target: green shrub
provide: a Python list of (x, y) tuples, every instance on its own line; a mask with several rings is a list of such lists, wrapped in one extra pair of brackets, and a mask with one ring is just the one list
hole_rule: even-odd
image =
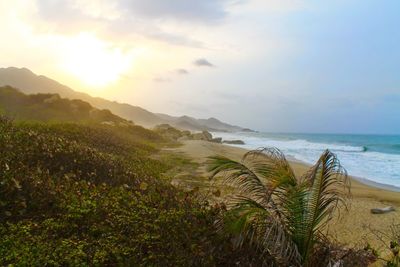
[(0, 265), (32, 266), (204, 266), (246, 264), (255, 264), (259, 260), (251, 247), (234, 250), (229, 237), (216, 233), (214, 223), (222, 209), (197, 202), (195, 195), (178, 190), (159, 177), (170, 167), (170, 163), (149, 158), (165, 140), (153, 132), (137, 126), (120, 126), (64, 124), (14, 123), (0, 116)]

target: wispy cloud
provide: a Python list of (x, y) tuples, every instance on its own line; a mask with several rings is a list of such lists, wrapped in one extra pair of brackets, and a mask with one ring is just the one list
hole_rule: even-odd
[(183, 75), (189, 74), (188, 70), (181, 68), (180, 68), (176, 70), (176, 73)]
[(215, 67), (215, 65), (208, 61), (208, 60), (204, 58), (200, 58), (196, 60), (192, 63), (195, 65), (201, 67), (203, 66), (208, 67)]
[(152, 81), (159, 83), (171, 82), (171, 79), (162, 77), (156, 77), (152, 79), (154, 80)]
[(37, 4), (39, 14), (48, 18), (57, 20), (69, 17), (75, 17), (83, 16), (95, 19), (108, 20), (114, 20), (132, 17), (139, 17), (152, 20), (169, 19), (190, 21), (190, 23), (214, 23), (222, 19), (228, 15), (228, 7), (238, 2), (234, 0), (171, 0), (167, 1), (163, 0), (124, 0), (108, 1), (78, 0), (73, 1), (67, 0), (39, 0)]
[(163, 0), (119, 0), (118, 5), (123, 12), (129, 15), (144, 16), (152, 19), (169, 18), (180, 20), (188, 20), (206, 23), (213, 23), (224, 18), (227, 14), (226, 10), (227, 6), (236, 2), (232, 0), (172, 0), (167, 1)]

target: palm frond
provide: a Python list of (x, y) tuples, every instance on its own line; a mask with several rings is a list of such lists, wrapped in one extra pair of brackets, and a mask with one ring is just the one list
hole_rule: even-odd
[(229, 184), (238, 188), (241, 194), (250, 194), (254, 197), (259, 199), (259, 201), (269, 202), (271, 197), (276, 189), (287, 186), (294, 186), (297, 182), (294, 173), (282, 152), (275, 148), (261, 148), (263, 149), (254, 150), (247, 152), (243, 157), (242, 162), (238, 162), (222, 156), (217, 156), (209, 157), (208, 171), (211, 172), (211, 179), (219, 174), (223, 174), (225, 183)]
[(252, 169), (254, 173), (261, 177), (265, 178), (268, 184), (268, 188), (273, 190), (280, 187), (285, 186), (295, 186), (297, 183), (297, 181), (293, 171), (289, 164), (284, 155), (279, 149), (275, 148), (262, 148), (250, 151), (245, 154), (243, 158), (243, 162)]
[(224, 217), (222, 226), (232, 234), (236, 234), (235, 245), (239, 247), (248, 242), (254, 244), (262, 253), (271, 257), (281, 266), (295, 266), (300, 265), (301, 258), (296, 245), (292, 240), (290, 235), (288, 235), (285, 227), (277, 217), (266, 208), (255, 201), (244, 196), (235, 196), (232, 200), (230, 208)]
[(300, 240), (303, 234), (304, 222), (306, 203), (307, 188), (304, 185), (300, 184), (298, 186), (285, 188), (287, 190), (282, 190), (279, 195), (279, 206), (283, 209), (282, 213), (284, 214), (285, 224), (288, 230), (291, 234), (294, 241)]
[(299, 233), (297, 243), (300, 251), (302, 251), (303, 260), (306, 261), (316, 240), (314, 239), (318, 236), (315, 234), (321, 230), (332, 216), (336, 208), (341, 204), (345, 204), (344, 200), (349, 194), (349, 180), (347, 176), (347, 173), (340, 163), (335, 154), (326, 149), (317, 162), (302, 179), (304, 186), (308, 189), (305, 200), (304, 219), (304, 223), (302, 227), (296, 230)]
[(277, 148), (265, 148), (247, 152), (240, 163), (223, 156), (215, 156), (210, 158), (208, 169), (211, 173), (211, 179), (218, 175), (223, 174), (224, 182), (237, 188), (240, 194), (232, 199), (228, 210), (222, 222), (226, 229), (237, 235), (236, 244), (240, 246), (245, 242), (251, 242), (257, 245), (265, 255), (270, 255), (282, 266), (290, 264), (294, 267), (301, 264), (308, 265), (315, 243), (323, 238), (323, 228), (339, 205), (344, 203), (345, 198), (349, 195), (349, 180), (346, 172), (334, 154), (328, 150), (323, 153), (315, 165), (298, 181), (284, 155)]
[(244, 164), (230, 159), (226, 157), (222, 156), (213, 156), (209, 157), (208, 170), (211, 174), (210, 179), (212, 179), (218, 175), (222, 175), (224, 183), (232, 186), (236, 188), (240, 191), (240, 194), (251, 195), (255, 199), (261, 202), (265, 199), (268, 194), (268, 191), (265, 185), (253, 170), (252, 170)]
[(242, 161), (258, 176), (262, 178), (265, 182), (269, 197), (266, 201), (274, 210), (276, 214), (279, 214), (280, 219), (288, 219), (284, 217), (292, 218), (292, 214), (285, 213), (285, 208), (287, 200), (288, 200), (287, 191), (297, 187), (298, 182), (292, 169), (283, 153), (278, 148), (262, 148), (250, 151), (245, 154)]

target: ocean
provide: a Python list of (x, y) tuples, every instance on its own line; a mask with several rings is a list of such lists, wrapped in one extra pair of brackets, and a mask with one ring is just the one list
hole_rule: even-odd
[(223, 133), (217, 132), (212, 134), (215, 137), (221, 137), (225, 140), (230, 140), (239, 139), (244, 141), (246, 145), (236, 145), (249, 149), (254, 149), (262, 147), (275, 147), (281, 150), (287, 156), (291, 157), (309, 164), (314, 164), (325, 149), (329, 149), (337, 155), (341, 163), (350, 175), (379, 184), (397, 191), (400, 190), (400, 135), (370, 135), (336, 134), (310, 134), (278, 133), (264, 133), (260, 132), (252, 133), (245, 132), (241, 133)]

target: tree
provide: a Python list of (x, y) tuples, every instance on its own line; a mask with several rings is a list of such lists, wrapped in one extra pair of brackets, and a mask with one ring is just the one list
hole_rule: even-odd
[(224, 183), (232, 186), (236, 190), (228, 202), (228, 209), (219, 224), (222, 228), (235, 236), (235, 243), (239, 247), (248, 242), (254, 245), (270, 262), (271, 258), (278, 266), (311, 266), (313, 261), (313, 253), (318, 243), (324, 242), (325, 238), (323, 228), (330, 220), (335, 210), (342, 204), (346, 205), (345, 200), (350, 193), (349, 179), (345, 170), (341, 165), (335, 154), (327, 150), (322, 154), (316, 164), (309, 169), (301, 178), (297, 179), (291, 167), (282, 152), (275, 148), (264, 148), (246, 153), (240, 163), (223, 156), (216, 156), (210, 157), (208, 168), (211, 173), (211, 179), (219, 175), (223, 176)]

